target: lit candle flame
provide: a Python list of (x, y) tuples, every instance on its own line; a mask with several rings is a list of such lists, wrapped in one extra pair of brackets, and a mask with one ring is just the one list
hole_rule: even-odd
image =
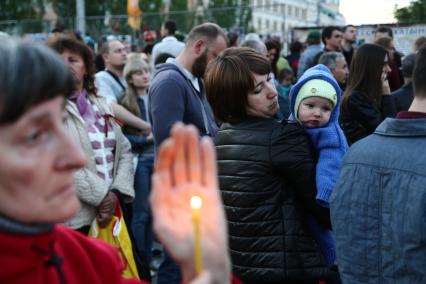
[(193, 196), (190, 200), (190, 204), (192, 209), (200, 209), (202, 205), (202, 199), (198, 196)]

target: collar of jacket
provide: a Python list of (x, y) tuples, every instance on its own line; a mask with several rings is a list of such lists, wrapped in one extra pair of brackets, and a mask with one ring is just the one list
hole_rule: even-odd
[(30, 235), (34, 235), (48, 232), (52, 230), (53, 226), (52, 224), (35, 224), (23, 223), (12, 219), (3, 215), (0, 215), (0, 231), (15, 234)]
[(420, 136), (426, 136), (426, 119), (404, 119), (390, 118), (386, 118), (377, 128), (374, 133), (379, 135), (388, 136), (413, 137)]
[[(114, 116), (111, 110), (104, 107), (102, 105), (97, 102), (102, 101), (103, 101), (106, 106), (107, 104), (105, 98), (99, 96), (89, 95), (88, 94), (88, 99), (91, 103), (96, 105), (98, 109), (98, 111), (102, 114)], [(75, 103), (68, 99), (67, 98), (66, 106), (66, 110), (71, 114), (79, 119), (84, 125), (84, 121), (79, 112)]]

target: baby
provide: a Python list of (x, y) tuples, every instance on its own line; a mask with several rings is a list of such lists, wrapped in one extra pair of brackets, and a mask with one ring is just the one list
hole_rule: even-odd
[(303, 126), (310, 128), (316, 128), (325, 126), (329, 122), (331, 114), (336, 105), (337, 99), (337, 95), (333, 86), (329, 83), (320, 79), (313, 79), (306, 82), (302, 87), (297, 95), (295, 105), (295, 112), (294, 110), (295, 117)]
[[(340, 109), (341, 90), (338, 84), (326, 66), (319, 64), (307, 70), (300, 78), (290, 91), (290, 109), (292, 113), (289, 119), (295, 119), (306, 128), (305, 129), (318, 153), (318, 161), (316, 167), (317, 202), (324, 207), (329, 207), (329, 199), (339, 173), (341, 160), (348, 149), (348, 145), (342, 130), (339, 125), (338, 120)], [(335, 262), (335, 247), (333, 237), (330, 232), (320, 226), (311, 215), (308, 220), (308, 222), (311, 232), (319, 245), (328, 264), (331, 265)]]

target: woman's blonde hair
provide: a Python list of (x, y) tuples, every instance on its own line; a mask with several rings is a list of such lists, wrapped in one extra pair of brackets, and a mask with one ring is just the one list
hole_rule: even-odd
[[(136, 116), (141, 117), (141, 113), (137, 102), (137, 98), (138, 94), (136, 89), (134, 85), (130, 82), (133, 74), (138, 71), (143, 70), (150, 73), (150, 68), (148, 62), (145, 61), (139, 53), (132, 53), (128, 55), (127, 62), (125, 66), (123, 71), (123, 75), (128, 85), (124, 95), (120, 102), (120, 104)], [(136, 130), (127, 128), (125, 126), (125, 131), (133, 133), (133, 132), (137, 132)]]

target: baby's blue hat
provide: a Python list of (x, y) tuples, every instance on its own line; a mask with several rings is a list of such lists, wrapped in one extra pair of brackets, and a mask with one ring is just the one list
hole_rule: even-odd
[[(330, 120), (335, 120), (340, 110), (340, 101), (342, 92), (337, 82), (330, 71), (324, 64), (319, 64), (315, 66), (308, 69), (304, 73), (299, 79), (296, 84), (292, 87), (289, 94), (290, 104), (290, 109), (293, 115), (293, 117), (297, 119), (296, 101), (298, 106), (302, 100), (297, 98), (300, 95), (305, 96), (302, 98), (306, 98), (306, 92), (300, 92), (303, 86), (309, 81), (315, 79), (323, 80), (329, 84), (322, 84), (317, 86), (323, 86), (327, 96), (321, 96), (325, 97), (331, 101), (335, 107), (332, 113)], [(330, 86), (334, 88), (334, 92), (330, 90)], [(311, 85), (308, 91), (313, 90)], [(334, 94), (336, 95), (336, 99), (334, 99)]]

